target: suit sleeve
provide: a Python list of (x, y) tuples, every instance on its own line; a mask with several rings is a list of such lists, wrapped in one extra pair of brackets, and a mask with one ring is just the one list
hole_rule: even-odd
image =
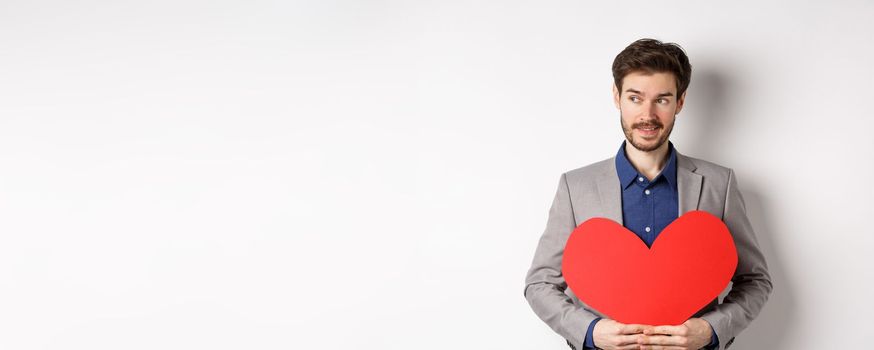
[(588, 327), (598, 316), (575, 305), (569, 296), (565, 292), (568, 286), (562, 274), (561, 267), (563, 252), (567, 239), (576, 226), (569, 191), (566, 174), (562, 174), (557, 191), (549, 212), (546, 228), (541, 237), (534, 256), (532, 264), (526, 276), (524, 295), (536, 315), (557, 333), (566, 339), (577, 349), (584, 349), (584, 341)]
[(723, 220), (731, 233), (737, 249), (738, 263), (735, 273), (732, 279), (733, 284), (730, 291), (721, 304), (701, 317), (710, 323), (717, 335), (720, 349), (724, 349), (731, 344), (734, 338), (757, 316), (767, 300), (772, 290), (772, 284), (764, 256), (759, 247), (756, 236), (747, 215), (745, 205), (733, 170), (729, 170), (729, 177), (724, 208)]

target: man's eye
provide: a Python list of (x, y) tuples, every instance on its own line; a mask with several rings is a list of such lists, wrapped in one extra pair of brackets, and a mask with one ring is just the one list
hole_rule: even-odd
[(659, 99), (658, 102), (662, 104), (667, 104), (668, 102), (668, 100), (663, 98), (661, 99)]
[(639, 100), (640, 99), (636, 96), (631, 96), (629, 99), (633, 102), (638, 102)]

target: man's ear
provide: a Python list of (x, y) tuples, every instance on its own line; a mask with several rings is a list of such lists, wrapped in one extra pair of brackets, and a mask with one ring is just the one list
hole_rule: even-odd
[(620, 109), (620, 95), (619, 90), (615, 84), (615, 81), (612, 85), (613, 98), (614, 102), (614, 103), (617, 109)]
[(686, 91), (683, 92), (683, 93), (677, 101), (677, 107), (675, 115), (678, 114), (679, 114), (683, 107), (685, 102)]

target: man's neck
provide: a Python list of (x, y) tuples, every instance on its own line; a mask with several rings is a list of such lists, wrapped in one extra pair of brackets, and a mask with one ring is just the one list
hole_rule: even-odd
[(637, 171), (647, 177), (648, 180), (652, 180), (659, 174), (666, 164), (668, 160), (669, 143), (667, 141), (656, 149), (650, 152), (646, 152), (639, 150), (630, 144), (630, 142), (626, 142), (625, 151), (628, 160)]

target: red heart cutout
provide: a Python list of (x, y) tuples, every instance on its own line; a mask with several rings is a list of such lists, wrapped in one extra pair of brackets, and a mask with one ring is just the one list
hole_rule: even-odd
[(659, 235), (650, 248), (635, 234), (614, 221), (604, 218), (592, 218), (579, 225), (571, 234), (566, 244), (562, 264), (562, 273), (570, 288), (580, 300), (612, 319), (625, 324), (680, 325), (718, 296), (728, 284), (737, 266), (737, 251), (730, 232), (720, 219), (704, 211), (690, 211), (669, 224)]

